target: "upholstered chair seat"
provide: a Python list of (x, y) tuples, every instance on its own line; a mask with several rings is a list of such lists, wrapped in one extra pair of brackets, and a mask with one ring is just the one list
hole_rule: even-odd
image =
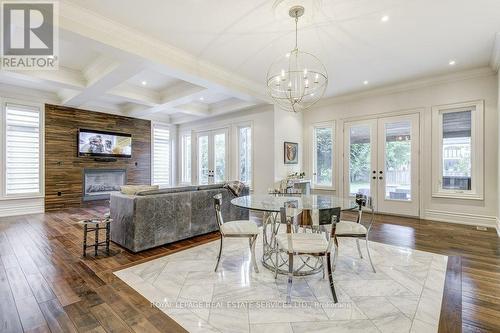
[(336, 234), (339, 238), (339, 236), (348, 235), (363, 235), (367, 234), (367, 228), (363, 225), (359, 223), (352, 221), (348, 221), (342, 220), (336, 224)]
[[(324, 235), (320, 233), (296, 233), (292, 234), (281, 234), (277, 236), (278, 247), (287, 252), (291, 251), (295, 252), (299, 252), (305, 254), (323, 253), (327, 251), (329, 244)], [(293, 249), (288, 248), (292, 245)]]
[(237, 235), (258, 235), (259, 231), (256, 224), (248, 220), (238, 220), (236, 221), (232, 221), (224, 222), (220, 227), (220, 231), (224, 236)]
[(249, 220), (234, 220), (225, 222), (223, 219), (221, 210), (222, 202), (222, 194), (218, 194), (214, 196), (214, 205), (217, 223), (219, 227), (220, 235), (220, 247), (215, 268), (215, 272), (217, 272), (222, 254), (224, 238), (248, 238), (251, 255), (251, 263), (254, 268), (255, 272), (259, 272), (255, 256), (255, 246), (259, 232), (259, 230), (256, 224)]

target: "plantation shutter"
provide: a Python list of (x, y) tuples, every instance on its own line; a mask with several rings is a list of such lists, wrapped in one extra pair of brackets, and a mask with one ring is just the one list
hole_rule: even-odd
[(5, 124), (6, 128), (5, 141), (5, 153), (6, 159), (5, 164), (6, 175), (5, 177), (6, 195), (19, 195), (40, 194), (40, 125), (40, 110), (35, 107), (7, 103), (5, 111)]
[(170, 131), (168, 127), (163, 126), (155, 124), (153, 127), (153, 184), (155, 185), (166, 186), (170, 185)]

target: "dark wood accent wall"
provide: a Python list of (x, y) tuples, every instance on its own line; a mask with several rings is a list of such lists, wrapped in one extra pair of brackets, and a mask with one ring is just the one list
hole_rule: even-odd
[[(127, 184), (150, 184), (151, 174), (151, 122), (139, 119), (47, 104), (45, 108), (45, 210), (49, 211), (69, 207), (79, 207), (90, 204), (82, 202), (83, 188), (82, 188), (84, 168), (95, 168), (110, 169), (114, 168), (127, 170)], [(132, 134), (132, 158), (118, 158), (116, 162), (96, 162), (93, 157), (77, 157), (77, 132), (79, 128), (113, 131)]]

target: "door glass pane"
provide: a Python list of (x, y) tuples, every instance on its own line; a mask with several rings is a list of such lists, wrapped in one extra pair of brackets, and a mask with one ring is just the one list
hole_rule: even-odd
[(198, 176), (199, 184), (208, 184), (208, 178), (209, 180), (208, 173), (209, 160), (208, 143), (208, 136), (200, 136), (198, 139)]
[(385, 198), (392, 200), (411, 200), (411, 121), (400, 121), (402, 122), (385, 123)]
[(251, 168), (252, 164), (251, 157), (252, 157), (251, 136), (251, 127), (240, 127), (239, 130), (239, 169), (240, 181), (248, 185), (251, 185), (252, 176), (252, 172)]
[(332, 131), (332, 127), (324, 127), (320, 128), (314, 128), (314, 140), (315, 148), (314, 146), (315, 156), (314, 164), (315, 170), (314, 169), (315, 178), (315, 184), (319, 185), (328, 186), (332, 186), (333, 144)]
[(226, 136), (224, 132), (220, 134), (214, 134), (214, 159), (215, 163), (214, 170), (214, 179), (215, 183), (219, 183), (225, 181), (226, 161)]
[(471, 111), (462, 111), (458, 112), (449, 112), (443, 114), (443, 140), (442, 144), (443, 168), (442, 188), (454, 190), (471, 190)]
[(349, 180), (350, 182), (349, 193), (351, 197), (358, 193), (364, 194), (370, 196), (371, 158), (371, 139), (370, 126), (366, 125), (362, 125), (358, 126), (350, 127), (350, 146), (349, 169)]

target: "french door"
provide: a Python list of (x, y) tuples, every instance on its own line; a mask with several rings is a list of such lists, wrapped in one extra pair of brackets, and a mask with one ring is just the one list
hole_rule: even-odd
[(228, 179), (228, 174), (229, 170), (228, 163), (228, 129), (220, 129), (222, 130), (207, 131), (197, 133), (197, 176), (198, 184), (203, 185), (223, 182)]
[(349, 197), (359, 193), (365, 194), (372, 197), (376, 212), (413, 216), (419, 216), (419, 114), (408, 115), (387, 117), (353, 122), (345, 122), (344, 127), (344, 170), (345, 174), (344, 181), (344, 191)]

